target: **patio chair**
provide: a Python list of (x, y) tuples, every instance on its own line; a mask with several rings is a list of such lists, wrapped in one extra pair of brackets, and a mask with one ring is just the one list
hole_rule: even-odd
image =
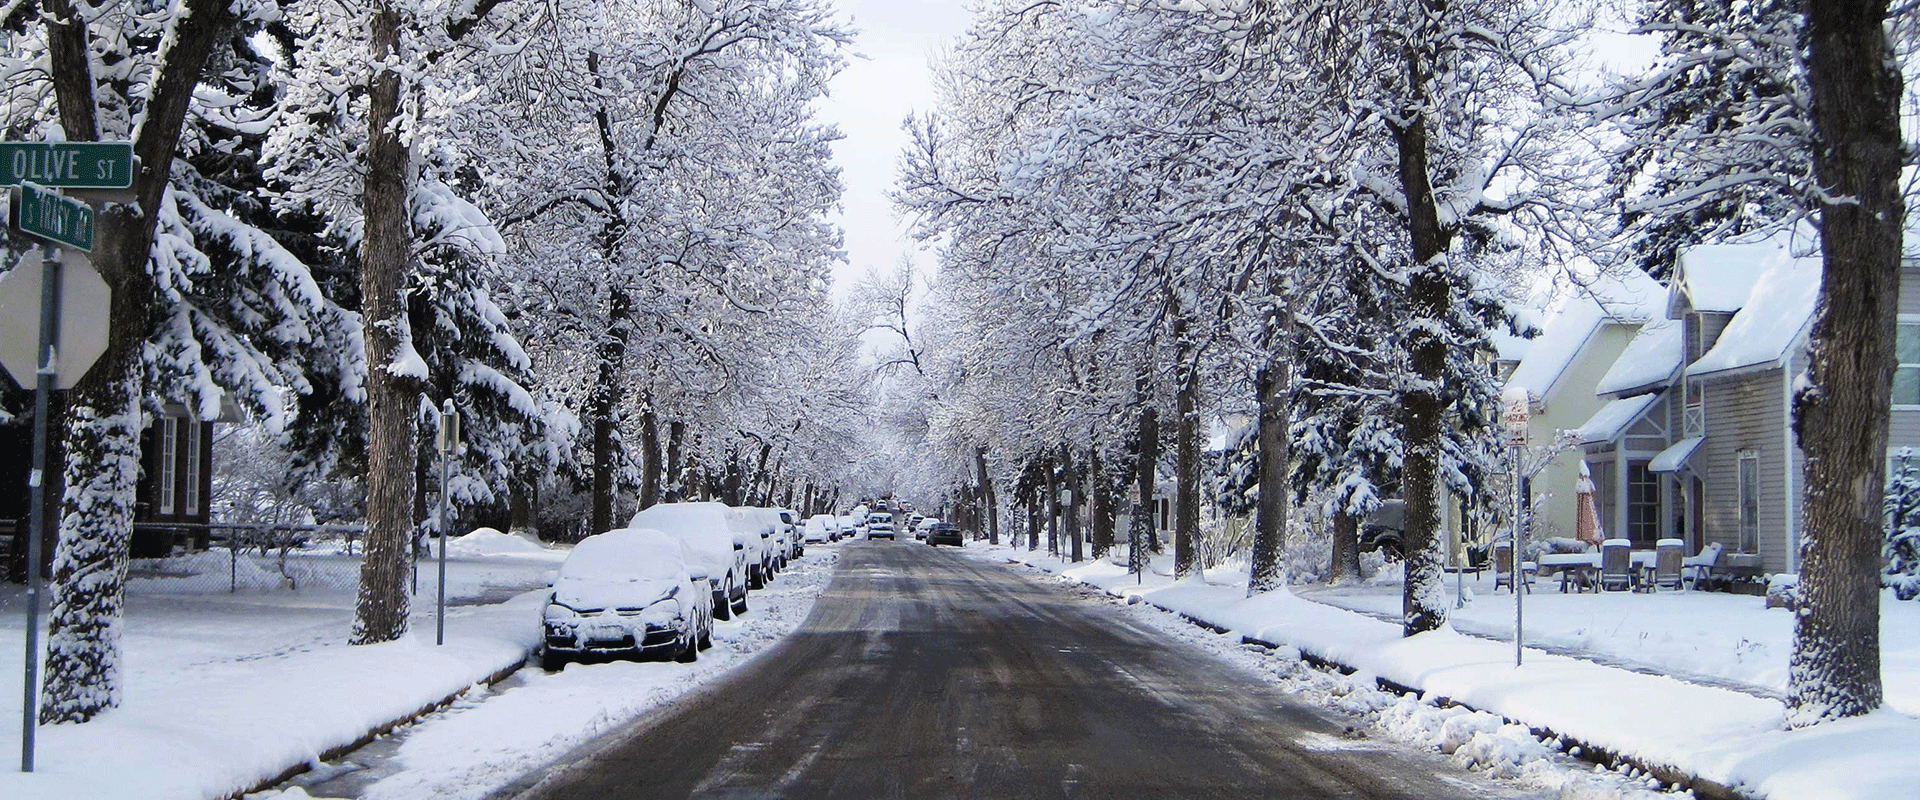
[[(1511, 589), (1515, 588), (1512, 545), (1510, 541), (1501, 540), (1493, 545), (1493, 565), (1495, 573), (1494, 591), (1497, 591), (1503, 584)], [(1534, 573), (1538, 567), (1532, 562), (1521, 562), (1519, 586), (1524, 587), (1530, 594), (1534, 579)]]
[(1720, 561), (1724, 548), (1718, 541), (1704, 545), (1700, 553), (1683, 559), (1681, 570), (1683, 583), (1689, 588), (1697, 590), (1702, 582), (1711, 578), (1714, 569)]
[(1632, 567), (1631, 554), (1631, 542), (1626, 539), (1609, 539), (1602, 542), (1601, 549), (1601, 566), (1599, 580), (1601, 591), (1628, 591), (1634, 589), (1638, 583)]
[(1676, 539), (1661, 539), (1656, 542), (1655, 553), (1655, 562), (1649, 569), (1643, 584), (1648, 591), (1656, 591), (1662, 588), (1677, 590), (1682, 588), (1681, 574), (1684, 557), (1684, 541)]

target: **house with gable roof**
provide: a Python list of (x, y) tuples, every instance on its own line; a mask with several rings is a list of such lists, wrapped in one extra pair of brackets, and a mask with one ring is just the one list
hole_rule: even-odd
[[(1607, 536), (1630, 539), (1636, 548), (1651, 548), (1659, 538), (1682, 538), (1691, 553), (1717, 541), (1731, 562), (1770, 572), (1796, 572), (1801, 525), (1804, 459), (1792, 432), (1791, 401), (1794, 381), (1806, 369), (1808, 341), (1822, 273), (1822, 260), (1784, 235), (1755, 244), (1694, 246), (1681, 251), (1665, 299), (1664, 319), (1643, 326), (1595, 387), (1604, 404), (1577, 434), (1596, 486), (1595, 502)], [(1914, 261), (1902, 269), (1899, 333), (1901, 365), (1896, 372), (1889, 447), (1920, 446), (1920, 277)]]
[(1530, 402), (1529, 442), (1548, 461), (1522, 487), (1533, 513), (1529, 537), (1573, 537), (1575, 498), (1582, 452), (1578, 449), (1555, 449), (1565, 432), (1580, 428), (1609, 402), (1596, 394), (1595, 385), (1616, 365), (1646, 325), (1664, 323), (1666, 288), (1644, 273), (1636, 271), (1622, 275), (1604, 274), (1575, 286), (1546, 320), (1506, 380), (1505, 389), (1525, 388)]

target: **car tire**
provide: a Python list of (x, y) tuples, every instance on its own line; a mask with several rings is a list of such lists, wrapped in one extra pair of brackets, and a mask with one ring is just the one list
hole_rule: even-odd
[(750, 590), (759, 590), (765, 587), (765, 580), (763, 576), (762, 570), (758, 565), (749, 570), (748, 576), (747, 587)]
[(749, 610), (747, 596), (743, 593), (739, 600), (734, 602), (730, 606), (732, 613), (737, 614), (744, 614)]
[(731, 590), (732, 586), (730, 581), (720, 592), (716, 593), (713, 600), (714, 614), (715, 618), (723, 621), (730, 620), (732, 616), (730, 601)]
[(709, 649), (713, 647), (712, 632), (712, 622), (709, 618), (708, 624), (701, 631), (698, 637), (698, 647), (703, 650)]
[(693, 663), (697, 661), (699, 656), (698, 635), (690, 632), (684, 644), (676, 654), (674, 659), (676, 663)]

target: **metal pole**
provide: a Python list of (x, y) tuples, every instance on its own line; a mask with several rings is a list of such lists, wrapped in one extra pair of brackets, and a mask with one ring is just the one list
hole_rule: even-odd
[(436, 645), (444, 645), (446, 595), (446, 570), (449, 499), (448, 500), (449, 466), (454, 447), (454, 434), (451, 429), (455, 415), (452, 399), (446, 399), (443, 405), (439, 431), (440, 479), (439, 518), (439, 544), (436, 628)]
[(1512, 528), (1513, 554), (1511, 563), (1515, 601), (1515, 630), (1514, 639), (1516, 668), (1522, 664), (1523, 652), (1523, 586), (1525, 579), (1524, 568), (1523, 502), (1520, 487), (1522, 447), (1511, 447), (1510, 451), (1512, 466), (1512, 488), (1513, 505)]
[(48, 446), (50, 402), (57, 372), (58, 318), (60, 290), (60, 255), (56, 245), (43, 245), (41, 314), (39, 336), (40, 366), (36, 373), (33, 461), (28, 483), (30, 496), (30, 531), (28, 535), (25, 655), (22, 712), (22, 741), (21, 772), (33, 772), (38, 706), (39, 606), (42, 583), (42, 541), (48, 526), (44, 487), (48, 468)]

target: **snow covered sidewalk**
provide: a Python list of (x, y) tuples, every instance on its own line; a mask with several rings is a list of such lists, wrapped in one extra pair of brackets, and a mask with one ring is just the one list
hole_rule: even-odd
[(0, 664), (0, 743), (0, 796), (12, 800), (95, 798), (207, 800), (249, 789), (489, 679), (519, 666), (538, 642), (539, 611), (554, 570), (567, 552), (530, 547), (511, 553), (465, 554), (450, 562), (446, 645), (435, 647), (431, 573), (412, 602), (411, 634), (396, 642), (362, 647), (348, 646), (356, 592), (319, 582), (297, 591), (246, 582), (230, 593), (224, 560), (213, 577), (131, 579), (123, 628), (123, 703), (87, 724), (40, 726), (34, 774), (19, 773), (23, 594), (18, 587), (0, 587), (0, 640), (7, 643)]
[(1443, 630), (1412, 638), (1401, 638), (1399, 626), (1357, 612), (1307, 600), (1284, 591), (1247, 599), (1244, 570), (1219, 584), (1193, 579), (1178, 582), (1152, 573), (1142, 585), (1122, 567), (1101, 561), (1071, 565), (1043, 554), (1009, 548), (968, 547), (976, 556), (1024, 562), (1123, 597), (1136, 597), (1166, 609), (1255, 640), (1292, 648), (1416, 690), (1435, 701), (1444, 698), (1626, 757), (1660, 775), (1689, 777), (1701, 791), (1724, 787), (1743, 796), (1771, 800), (1861, 800), (1910, 796), (1920, 781), (1920, 719), (1889, 709), (1864, 718), (1798, 731), (1783, 731), (1784, 708), (1779, 701), (1529, 649), (1523, 666), (1515, 668), (1512, 644)]

